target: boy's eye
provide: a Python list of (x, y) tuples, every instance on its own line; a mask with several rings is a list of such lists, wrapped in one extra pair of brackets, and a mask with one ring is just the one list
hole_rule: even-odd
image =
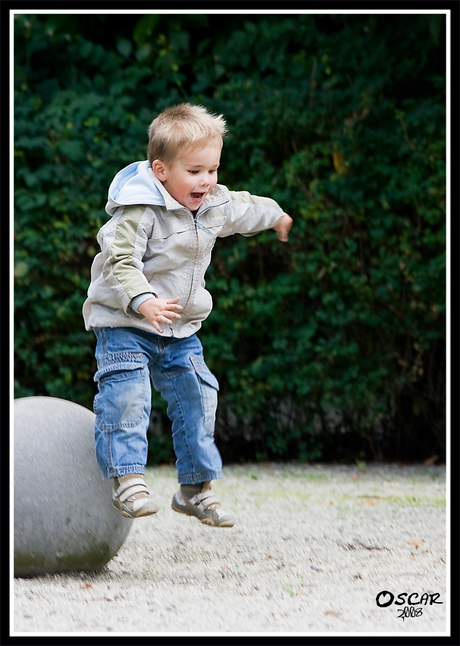
[[(189, 170), (188, 172), (193, 175), (195, 175), (199, 173), (201, 171), (195, 170)], [(210, 175), (211, 174), (217, 173), (217, 169), (213, 169), (208, 171)]]

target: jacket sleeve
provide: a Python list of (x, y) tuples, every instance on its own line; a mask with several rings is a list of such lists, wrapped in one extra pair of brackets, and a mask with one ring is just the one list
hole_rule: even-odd
[[(144, 265), (143, 260), (153, 225), (150, 215), (146, 214), (146, 206), (121, 207), (101, 230), (98, 237), (103, 257), (102, 273), (106, 283), (115, 293), (125, 312), (127, 312), (133, 298), (141, 294), (150, 293), (155, 295), (143, 272)], [(128, 313), (133, 315), (133, 309)]]
[(264, 197), (254, 196), (245, 191), (229, 191), (230, 201), (227, 207), (228, 212), (225, 224), (218, 237), (225, 237), (237, 233), (246, 236), (251, 236), (263, 231), (271, 228), (283, 217), (284, 213), (282, 209), (273, 199)]

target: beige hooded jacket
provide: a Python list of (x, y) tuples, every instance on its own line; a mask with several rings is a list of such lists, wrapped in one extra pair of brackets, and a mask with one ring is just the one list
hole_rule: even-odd
[(212, 308), (212, 297), (205, 288), (205, 273), (211, 261), (211, 252), (217, 238), (237, 233), (248, 236), (273, 227), (283, 217), (283, 211), (277, 203), (269, 198), (255, 197), (246, 192), (233, 192), (218, 184), (206, 198), (195, 215), (175, 200), (155, 177), (147, 161), (132, 163), (116, 175), (109, 188), (109, 198), (105, 209), (111, 218), (100, 230), (97, 237), (101, 250), (94, 259), (91, 270), (91, 281), (83, 310), (86, 330), (96, 327), (133, 327), (158, 334), (148, 321), (132, 307), (134, 299), (142, 294), (152, 294), (157, 297), (168, 299), (180, 296), (181, 319), (164, 329), (163, 336), (187, 337), (199, 330)]

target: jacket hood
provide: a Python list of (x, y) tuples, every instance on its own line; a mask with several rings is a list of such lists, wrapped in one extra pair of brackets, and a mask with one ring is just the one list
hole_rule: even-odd
[(149, 160), (133, 162), (117, 173), (109, 187), (108, 194), (108, 201), (105, 208), (107, 213), (112, 216), (117, 208), (121, 206), (140, 204), (163, 206), (165, 205), (165, 200), (161, 192), (155, 182), (155, 177), (148, 161)]

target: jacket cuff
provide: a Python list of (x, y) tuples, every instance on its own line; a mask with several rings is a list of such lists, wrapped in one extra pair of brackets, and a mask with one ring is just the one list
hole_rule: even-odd
[(139, 313), (139, 306), (146, 301), (152, 298), (156, 298), (154, 294), (150, 292), (146, 293), (143, 293), (133, 298), (130, 303), (130, 307), (136, 312)]

